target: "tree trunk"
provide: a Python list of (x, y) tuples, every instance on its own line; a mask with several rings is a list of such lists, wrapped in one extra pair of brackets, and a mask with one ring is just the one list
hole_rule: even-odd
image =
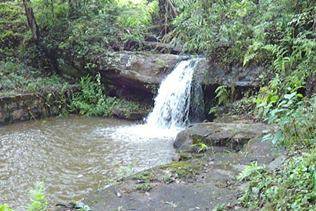
[(25, 10), (26, 18), (27, 16), (28, 25), (30, 28), (32, 33), (32, 37), (35, 42), (38, 43), (39, 43), (40, 37), (39, 28), (38, 30), (38, 25), (37, 25), (33, 10), (30, 6), (29, 3), (31, 2), (28, 0), (23, 0), (23, 5)]
[(164, 18), (164, 23), (163, 34), (165, 34), (169, 32), (169, 22), (178, 15), (176, 8), (174, 6), (170, 0), (159, 0), (159, 6), (160, 14), (162, 18), (163, 20)]
[(44, 52), (45, 57), (49, 60), (49, 61), (51, 72), (52, 73), (56, 72), (56, 73), (60, 74), (59, 67), (58, 69), (58, 64), (56, 56), (56, 52), (54, 49), (50, 49), (43, 45), (40, 33), (35, 17), (33, 10), (33, 9), (30, 5), (30, 0), (23, 0), (23, 4), (25, 12), (27, 19), (28, 25), (31, 30), (32, 34), (32, 38), (36, 45), (38, 50)]

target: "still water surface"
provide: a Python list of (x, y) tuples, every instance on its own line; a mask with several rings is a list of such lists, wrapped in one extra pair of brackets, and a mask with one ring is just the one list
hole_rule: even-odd
[(172, 143), (172, 138), (144, 138), (126, 134), (117, 135), (116, 127), (128, 126), (133, 123), (120, 120), (71, 116), (67, 118), (53, 118), (30, 122), (14, 124), (0, 128), (0, 203), (6, 203), (18, 210), (22, 210), (29, 197), (29, 191), (38, 180), (44, 182), (50, 205), (81, 200), (90, 192), (105, 186), (113, 179), (138, 171), (158, 165), (170, 162), (174, 154)]

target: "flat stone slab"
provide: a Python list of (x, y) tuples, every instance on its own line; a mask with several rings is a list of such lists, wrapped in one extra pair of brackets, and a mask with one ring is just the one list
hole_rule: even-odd
[[(127, 178), (117, 184), (90, 194), (85, 200), (84, 203), (90, 206), (92, 210), (100, 211), (107, 210), (190, 210), (211, 210), (224, 203), (235, 203), (246, 185), (234, 179), (245, 166), (254, 161), (261, 165), (269, 166), (270, 163), (274, 163), (284, 153), (270, 143), (261, 141), (257, 139), (251, 139), (241, 151), (237, 152), (220, 152), (214, 153), (209, 151), (201, 155), (203, 157), (198, 157), (185, 161), (176, 162), (169, 164), (169, 168), (162, 166), (139, 173), (142, 175), (147, 175), (147, 181), (140, 181), (145, 176), (131, 177)], [(180, 174), (186, 166), (190, 169), (197, 168), (196, 174), (180, 178), (171, 176), (172, 180), (167, 182), (164, 179), (176, 166)], [(146, 191), (139, 190), (135, 187), (144, 183), (150, 184), (152, 188)], [(232, 207), (233, 210), (239, 207)]]
[(216, 206), (215, 201), (224, 203), (228, 199), (232, 200), (237, 196), (231, 191), (227, 190), (223, 190), (210, 183), (206, 183), (202, 185), (192, 184), (165, 184), (158, 187), (154, 191), (145, 193), (138, 192), (134, 192), (117, 198), (117, 189), (114, 187), (108, 188), (104, 194), (104, 197), (110, 197), (111, 201), (105, 199), (101, 200), (93, 206), (93, 210), (145, 210), (143, 211), (152, 210), (205, 210)]
[(252, 139), (257, 138), (267, 133), (272, 130), (272, 127), (262, 123), (240, 123), (242, 122), (230, 123), (206, 122), (208, 123), (201, 123), (193, 124), (192, 126), (178, 134), (174, 143), (174, 147), (180, 151), (192, 151), (194, 144), (201, 143), (201, 142), (209, 146), (215, 146), (228, 147), (232, 149), (235, 149), (243, 145)]

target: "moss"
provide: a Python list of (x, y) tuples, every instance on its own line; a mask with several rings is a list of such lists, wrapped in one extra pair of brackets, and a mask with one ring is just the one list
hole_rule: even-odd
[(191, 177), (197, 174), (201, 170), (202, 166), (202, 165), (201, 161), (194, 161), (190, 162), (186, 161), (181, 161), (179, 162), (173, 162), (162, 167), (162, 169), (167, 170), (171, 172), (177, 176), (175, 177), (182, 178), (186, 178)]
[(139, 173), (133, 176), (133, 179), (137, 180), (146, 181), (153, 181), (155, 177), (155, 174), (151, 171), (146, 171)]
[(147, 192), (150, 191), (153, 187), (150, 183), (144, 183), (136, 185), (135, 189), (136, 187), (136, 190)]
[(167, 62), (161, 59), (157, 59), (156, 61), (156, 65), (157, 63), (158, 65), (163, 67), (167, 65), (166, 63)]
[(193, 158), (193, 155), (191, 153), (185, 152), (180, 152), (179, 155), (179, 160), (182, 161), (187, 161)]

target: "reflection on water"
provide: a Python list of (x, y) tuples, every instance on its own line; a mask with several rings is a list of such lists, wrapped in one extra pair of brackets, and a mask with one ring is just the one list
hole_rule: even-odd
[[(116, 131), (115, 127), (124, 128), (132, 123), (119, 120), (98, 118), (71, 117), (63, 119), (55, 118), (31, 122), (16, 124), (0, 128), (0, 203), (7, 203), (15, 208), (22, 209), (28, 199), (28, 193), (37, 181), (44, 181), (50, 204), (81, 200), (88, 192), (103, 187), (115, 178), (122, 176), (127, 171), (131, 173), (161, 164), (169, 162), (174, 154), (171, 137), (158, 138), (152, 137), (143, 138), (124, 134), (126, 130)], [(149, 127), (145, 134), (149, 133)], [(128, 131), (134, 130), (129, 127)]]

